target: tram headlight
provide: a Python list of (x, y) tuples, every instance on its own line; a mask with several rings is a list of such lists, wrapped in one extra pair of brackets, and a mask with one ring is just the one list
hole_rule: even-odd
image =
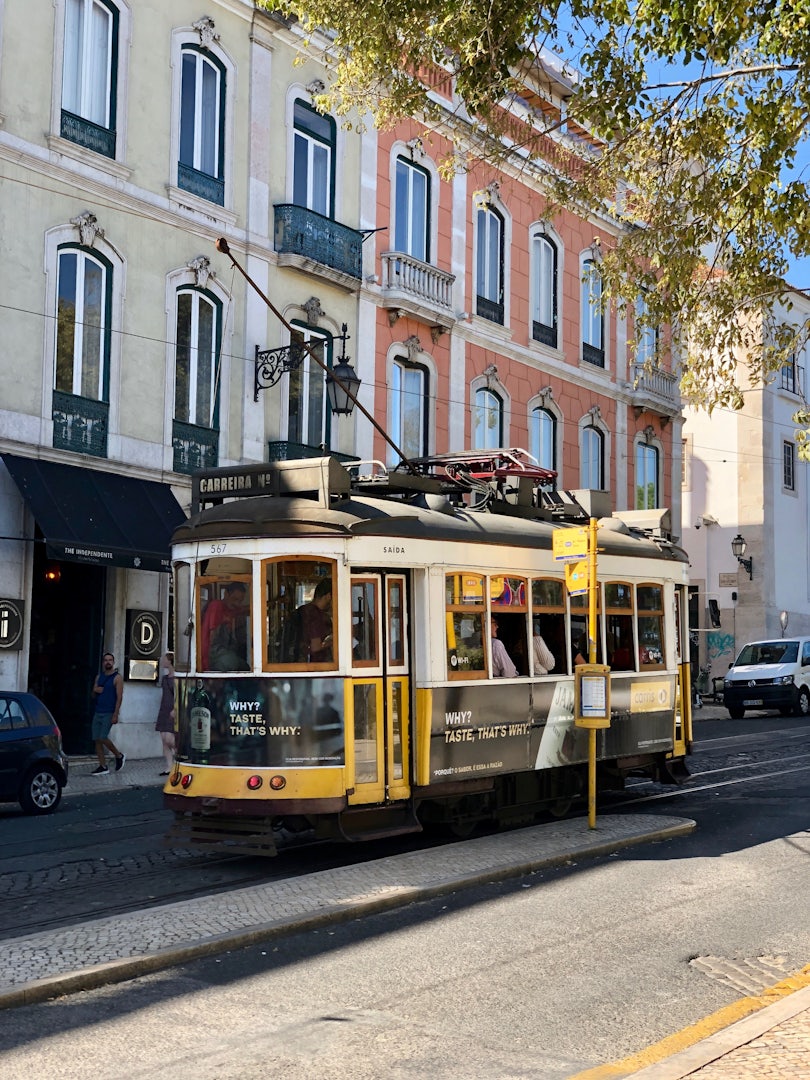
[(286, 785), (286, 778), (280, 775), (275, 775), (270, 779), (269, 784), (272, 789), (277, 791), (283, 789)]
[(247, 782), (247, 786), (249, 790), (254, 791), (259, 789), (263, 785), (263, 780), (261, 776), (257, 775), (252, 775)]

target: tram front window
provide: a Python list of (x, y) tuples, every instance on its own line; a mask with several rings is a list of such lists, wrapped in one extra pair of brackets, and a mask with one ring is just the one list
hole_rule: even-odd
[(304, 558), (269, 560), (265, 565), (266, 594), (267, 660), (269, 667), (281, 666), (316, 665), (327, 668), (335, 667), (335, 647), (336, 621), (333, 613), (334, 565), (331, 561)]
[(251, 668), (250, 596), (249, 591), (249, 581), (238, 579), (226, 581), (200, 579), (200, 609), (202, 613), (198, 632), (200, 670), (225, 671), (245, 671)]

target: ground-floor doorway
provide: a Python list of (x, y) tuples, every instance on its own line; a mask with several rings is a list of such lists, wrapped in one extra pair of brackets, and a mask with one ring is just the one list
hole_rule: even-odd
[(91, 691), (106, 644), (103, 640), (106, 578), (106, 567), (65, 561), (57, 562), (47, 559), (45, 543), (35, 543), (31, 604), (31, 628), (28, 684), (31, 691), (41, 698), (53, 714), (62, 732), (64, 748), (68, 754), (84, 754), (92, 751), (91, 729), (92, 703)]

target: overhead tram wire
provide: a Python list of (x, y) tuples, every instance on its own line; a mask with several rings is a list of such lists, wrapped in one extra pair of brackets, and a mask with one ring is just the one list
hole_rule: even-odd
[[(332, 379), (371, 423), (376, 431), (380, 434), (399, 457), (410, 473), (416, 474), (417, 470), (403, 452), (344, 382), (324, 362), (316, 352), (317, 343), (314, 341), (302, 343), (303, 355), (309, 355), (323, 371), (327, 377)], [(217, 250), (229, 258), (233, 266), (240, 273), (292, 336), (294, 328), (238, 262), (231, 252), (227, 240), (220, 236), (215, 245)]]

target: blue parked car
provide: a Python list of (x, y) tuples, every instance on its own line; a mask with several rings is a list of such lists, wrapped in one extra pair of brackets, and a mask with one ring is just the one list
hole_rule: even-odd
[(58, 806), (68, 778), (68, 760), (63, 751), (60, 731), (53, 717), (43, 703), (34, 694), (0, 690), (0, 801), (18, 801), (25, 813), (39, 815), (54, 812)]

